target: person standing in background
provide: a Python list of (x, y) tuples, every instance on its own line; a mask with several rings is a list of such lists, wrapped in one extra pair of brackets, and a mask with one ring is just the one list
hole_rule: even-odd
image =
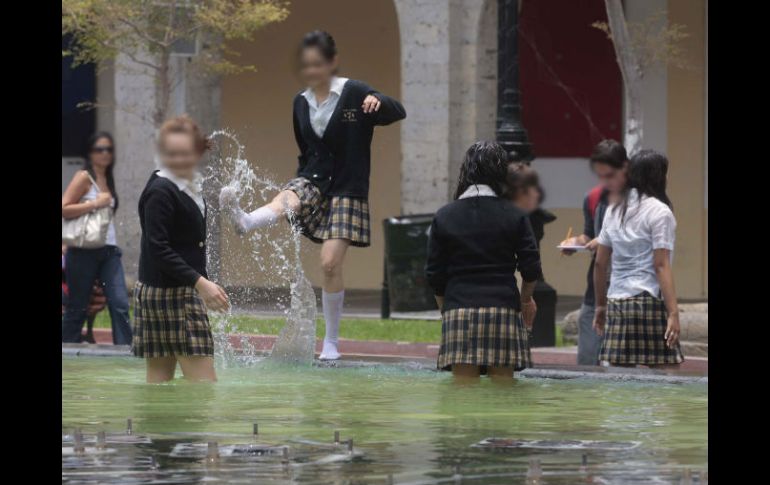
[[(598, 176), (599, 183), (586, 194), (583, 201), (584, 230), (582, 234), (562, 241), (561, 245), (586, 246), (592, 254), (587, 276), (587, 285), (578, 318), (578, 344), (577, 365), (598, 365), (600, 348), (602, 339), (593, 328), (595, 308), (595, 300), (593, 276), (597, 240), (610, 199), (619, 197), (627, 182), (628, 159), (626, 151), (622, 144), (614, 140), (606, 139), (597, 144), (590, 157), (591, 170)], [(575, 254), (573, 250), (562, 250), (562, 254), (569, 255)]]
[[(595, 262), (594, 283), (596, 294), (596, 304), (593, 326), (599, 335), (604, 335), (599, 358), (613, 366), (634, 367), (638, 365), (659, 368), (678, 368), (684, 359), (679, 342), (680, 330), (679, 313), (672, 267), (676, 225), (671, 202), (666, 192), (669, 161), (663, 154), (652, 150), (640, 150), (629, 163), (628, 188), (623, 191), (620, 198), (609, 207), (598, 240)], [(606, 284), (610, 260), (612, 264), (609, 289)]]
[[(81, 341), (81, 331), (86, 318), (94, 284), (97, 279), (102, 282), (111, 319), (113, 343), (117, 345), (131, 345), (132, 334), (129, 318), (128, 292), (121, 259), (122, 250), (117, 246), (114, 221), (109, 224), (105, 246), (98, 248), (69, 248), (66, 252), (66, 282), (69, 293), (62, 321), (62, 342), (77, 343)], [(115, 149), (112, 136), (106, 132), (98, 132), (89, 139), (85, 169), (76, 173), (62, 197), (62, 218), (73, 219), (100, 208), (110, 206), (115, 211), (118, 207), (118, 198), (115, 188), (113, 173), (115, 162)]]
[(320, 360), (336, 360), (341, 357), (338, 347), (339, 328), (344, 298), (343, 266), (349, 246), (370, 247), (370, 227), (369, 190), (372, 141), (375, 127), (388, 125), (406, 118), (406, 112), (400, 102), (379, 92), (362, 81), (337, 76), (338, 60), (336, 43), (328, 32), (314, 31), (304, 35), (298, 52), (301, 78), (308, 87), (295, 96), (293, 104), (294, 135), (299, 150), (297, 176), (288, 182), (271, 202), (249, 213), (240, 208), (234, 188), (226, 185), (220, 193), (220, 205), (241, 233), (274, 225), (285, 217), (313, 242), (320, 245), (320, 265), (323, 271), (322, 304), (325, 323), (325, 333)]

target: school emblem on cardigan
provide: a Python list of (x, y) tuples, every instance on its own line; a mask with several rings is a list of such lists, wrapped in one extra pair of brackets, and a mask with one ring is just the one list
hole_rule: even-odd
[(345, 122), (353, 122), (357, 121), (356, 115), (357, 109), (355, 108), (351, 108), (353, 109), (343, 109), (342, 112), (342, 121)]

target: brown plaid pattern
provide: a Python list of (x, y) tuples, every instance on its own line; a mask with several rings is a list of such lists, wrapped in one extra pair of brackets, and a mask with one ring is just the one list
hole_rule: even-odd
[(437, 367), (442, 370), (451, 370), (452, 364), (468, 364), (480, 366), (505, 367), (513, 367), (518, 370), (531, 366), (531, 360), (528, 336), (520, 313), (511, 308), (486, 307), (484, 308), (465, 308), (448, 310), (442, 313), (442, 336)]
[(369, 207), (367, 199), (339, 196), (324, 197), (318, 187), (305, 178), (300, 177), (291, 180), (281, 190), (290, 190), (296, 193), (301, 203), (300, 211), (292, 217), (292, 222), (299, 226), (303, 234), (316, 244), (328, 239), (348, 239), (353, 246), (366, 247), (370, 245), (370, 228)]
[(643, 365), (676, 364), (683, 362), (684, 358), (678, 343), (674, 349), (667, 348), (664, 336), (667, 325), (667, 313), (664, 301), (651, 295), (647, 291), (632, 297), (621, 299), (608, 299), (608, 313), (605, 334), (600, 352), (600, 360), (607, 361), (611, 364), (639, 364)]
[(193, 287), (160, 288), (148, 286), (138, 281), (134, 289), (134, 311), (132, 352), (135, 356), (149, 358), (172, 356), (214, 356), (214, 345), (205, 305)]

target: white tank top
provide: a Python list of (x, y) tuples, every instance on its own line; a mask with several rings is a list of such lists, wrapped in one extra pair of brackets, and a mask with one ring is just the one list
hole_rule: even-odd
[[(116, 239), (116, 233), (113, 219), (110, 223), (108, 229), (106, 240), (106, 245), (117, 246)], [(98, 194), (96, 187), (92, 182), (89, 190), (81, 199), (82, 202), (84, 202), (96, 199)], [(111, 202), (111, 206), (114, 210), (115, 202), (114, 197)]]

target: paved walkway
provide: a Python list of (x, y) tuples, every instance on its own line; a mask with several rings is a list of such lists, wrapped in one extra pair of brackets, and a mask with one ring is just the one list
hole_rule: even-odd
[[(339, 349), (346, 360), (368, 360), (373, 359), (389, 361), (417, 360), (427, 362), (435, 362), (437, 357), (439, 345), (435, 344), (402, 342), (364, 341), (340, 339)], [(544, 347), (532, 349), (532, 360), (536, 368), (555, 368), (579, 371), (597, 370), (596, 367), (576, 365), (577, 347)], [(268, 335), (242, 334), (233, 334), (228, 337), (234, 348), (239, 348), (243, 337), (247, 338), (251, 346), (257, 351), (269, 351), (273, 346), (276, 336)], [(664, 373), (674, 375), (691, 375), (708, 376), (708, 359), (700, 357), (686, 357), (686, 361), (682, 365), (679, 370)], [(98, 344), (110, 344), (112, 340), (110, 329), (94, 329), (94, 335)], [(323, 341), (316, 341), (316, 352), (320, 352)], [(633, 372), (638, 370), (623, 368), (624, 372)], [(653, 372), (646, 369), (637, 369), (641, 372)], [(663, 371), (653, 371), (658, 374)]]
[[(352, 291), (346, 292), (342, 318), (380, 318), (380, 297), (379, 292), (369, 291)], [(233, 308), (233, 312), (253, 315), (259, 317), (281, 317), (285, 315), (284, 311), (277, 309), (269, 298), (259, 296), (250, 298), (251, 303)], [(559, 295), (557, 299), (556, 312), (556, 321), (561, 322), (567, 313), (580, 308), (582, 297), (574, 296)], [(396, 319), (440, 320), (440, 313), (437, 309), (428, 311), (406, 312), (391, 312), (391, 318)], [(320, 297), (317, 297), (319, 308), (319, 315), (321, 314)]]

